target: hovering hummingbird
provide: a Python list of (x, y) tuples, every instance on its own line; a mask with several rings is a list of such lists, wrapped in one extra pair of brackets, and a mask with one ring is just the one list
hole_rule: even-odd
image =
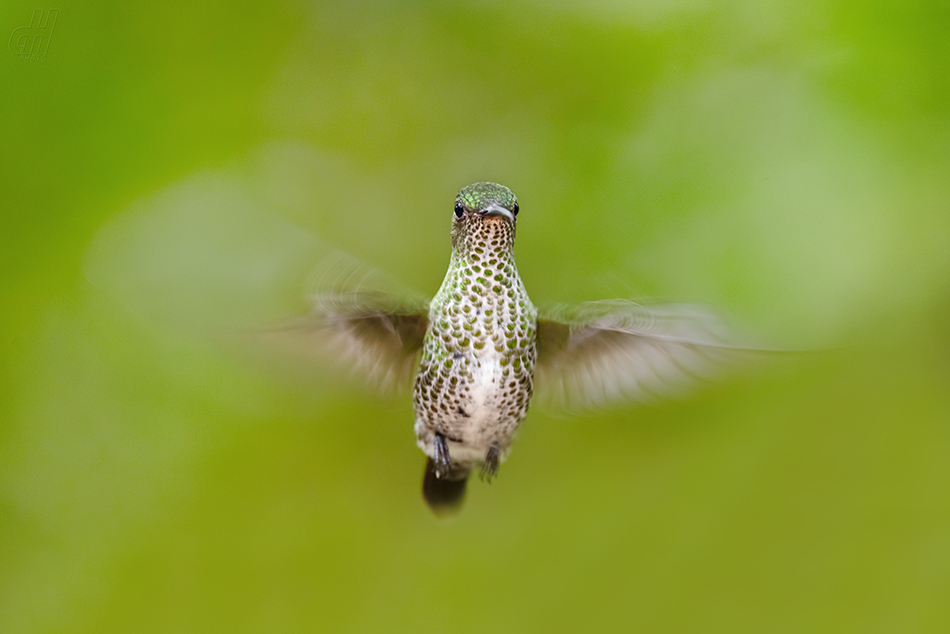
[(511, 189), (495, 183), (481, 182), (464, 187), (455, 198), (451, 231), (452, 253), (445, 279), (429, 305), (416, 305), (389, 294), (356, 290), (320, 294), (315, 298), (310, 325), (331, 334), (373, 376), (407, 375), (416, 367), (413, 394), (417, 445), (428, 456), (423, 481), (423, 498), (438, 515), (458, 508), (463, 499), (468, 478), (477, 466), (490, 479), (507, 457), (514, 437), (529, 409), (536, 382), (570, 402), (592, 405), (624, 397), (647, 400), (670, 391), (685, 380), (706, 377), (734, 351), (743, 349), (712, 314), (696, 308), (677, 306), (649, 308), (627, 301), (592, 302), (539, 316), (517, 271), (513, 249), (520, 204)]

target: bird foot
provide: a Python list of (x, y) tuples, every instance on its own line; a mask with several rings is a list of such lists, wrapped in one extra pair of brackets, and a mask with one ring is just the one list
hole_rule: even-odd
[(497, 473), (499, 467), (500, 453), (500, 447), (497, 443), (493, 443), (487, 452), (485, 460), (481, 466), (481, 477), (490, 483), (492, 479)]
[(435, 465), (435, 474), (438, 479), (450, 473), (452, 463), (447, 442), (444, 436), (439, 433), (435, 433), (433, 442), (435, 451), (434, 461)]

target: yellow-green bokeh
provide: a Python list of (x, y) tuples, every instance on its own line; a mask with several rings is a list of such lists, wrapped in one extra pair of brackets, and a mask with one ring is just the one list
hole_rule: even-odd
[[(62, 5), (44, 62), (25, 62), (0, 50), (0, 211), (0, 632), (585, 631), (706, 632), (943, 632), (950, 624), (950, 244), (950, 13), (941, 3), (793, 2), (651, 2), (642, 3), (195, 3)], [(329, 363), (310, 368), (237, 349), (207, 334), (209, 320), (265, 321), (300, 308), (320, 248), (342, 249), (421, 295), (435, 292), (449, 257), (448, 227), (455, 191), (474, 180), (502, 181), (520, 197), (518, 266), (537, 305), (613, 297), (702, 303), (724, 309), (778, 345), (834, 349), (742, 375), (669, 404), (575, 416), (534, 408), (496, 483), (473, 482), (463, 514), (447, 524), (432, 517), (419, 498), (423, 458), (414, 445), (409, 397), (373, 397)], [(1, 36), (29, 23), (34, 5), (6, 3)]]

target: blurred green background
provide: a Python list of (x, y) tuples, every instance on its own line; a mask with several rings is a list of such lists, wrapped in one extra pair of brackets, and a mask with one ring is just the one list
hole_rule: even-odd
[[(424, 632), (634, 630), (654, 632), (944, 632), (950, 629), (950, 14), (946, 2), (775, 1), (701, 2), (353, 2), (327, 5), (280, 1), (272, 3), (62, 4), (45, 62), (23, 62), (9, 49), (0, 54), (0, 201), (3, 213), (0, 252), (0, 632)], [(198, 332), (224, 313), (252, 322), (298, 310), (320, 248), (346, 251), (420, 294), (435, 292), (449, 257), (448, 229), (454, 192), (477, 179), (502, 181), (520, 196), (518, 266), (537, 305), (617, 296), (703, 303), (726, 310), (780, 345), (845, 348), (747, 374), (670, 404), (574, 416), (535, 407), (496, 483), (472, 482), (465, 510), (451, 523), (432, 518), (419, 495), (423, 456), (414, 445), (410, 397), (375, 397), (328, 365), (305, 369), (246, 354)], [(7, 1), (0, 16), (3, 37), (28, 24), (36, 5)]]

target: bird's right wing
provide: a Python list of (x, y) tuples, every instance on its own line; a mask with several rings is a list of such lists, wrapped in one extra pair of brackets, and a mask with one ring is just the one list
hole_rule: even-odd
[(306, 347), (310, 351), (350, 365), (354, 371), (372, 385), (384, 389), (405, 384), (412, 375), (428, 324), (428, 305), (422, 302), (413, 302), (399, 299), (395, 296), (375, 291), (350, 290), (335, 292), (321, 292), (314, 297), (310, 315), (291, 320), (271, 330), (270, 335), (290, 336), (293, 344)]
[(256, 180), (227, 172), (212, 172), (191, 177), (145, 199), (117, 216), (100, 230), (87, 255), (86, 278), (116, 305), (139, 316), (144, 323), (217, 344), (229, 353), (246, 354), (266, 364), (275, 363), (303, 375), (348, 365), (374, 388), (395, 387), (411, 372), (427, 326), (428, 300), (414, 295), (355, 258), (327, 245), (309, 231), (277, 214), (256, 196)]

